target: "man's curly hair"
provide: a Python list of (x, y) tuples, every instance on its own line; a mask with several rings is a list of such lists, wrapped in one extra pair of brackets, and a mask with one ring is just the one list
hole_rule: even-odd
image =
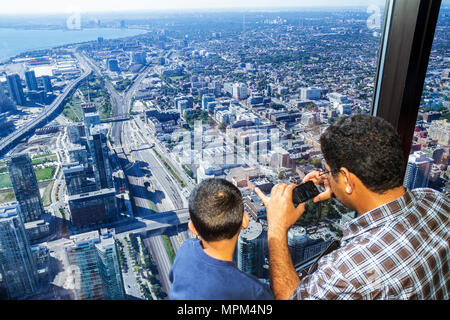
[(327, 128), (320, 138), (321, 148), (324, 157), (334, 177), (336, 178), (340, 168), (344, 167), (356, 175), (369, 190), (380, 194), (397, 187), (403, 185), (404, 169), (404, 160), (401, 142), (399, 137), (396, 131), (390, 123), (381, 118), (368, 115), (354, 115), (354, 116), (343, 118)]

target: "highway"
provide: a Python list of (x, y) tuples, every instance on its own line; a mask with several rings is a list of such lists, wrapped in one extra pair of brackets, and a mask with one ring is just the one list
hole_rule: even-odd
[(75, 87), (92, 72), (92, 69), (85, 63), (81, 60), (79, 60), (81, 66), (84, 71), (84, 73), (79, 77), (70, 82), (64, 89), (62, 93), (58, 96), (56, 98), (49, 106), (45, 106), (43, 112), (36, 117), (29, 121), (26, 125), (19, 129), (15, 131), (0, 141), (0, 154), (3, 154), (4, 150), (13, 143), (20, 139), (27, 133), (37, 128), (47, 117), (51, 115), (56, 111), (63, 101), (74, 87)]
[[(117, 234), (128, 231), (132, 228), (135, 233), (152, 229), (162, 229), (188, 222), (189, 217), (187, 210), (177, 214), (155, 214), (155, 211), (164, 212), (186, 208), (187, 203), (182, 194), (177, 183), (165, 167), (149, 147), (149, 142), (142, 137), (139, 129), (133, 121), (113, 122), (111, 130), (111, 137), (130, 186), (130, 197), (135, 209), (135, 222), (119, 223), (114, 226)], [(143, 240), (158, 267), (159, 272), (158, 277), (163, 290), (168, 294), (170, 287), (170, 283), (168, 279), (168, 274), (171, 264), (161, 236), (152, 236)], [(141, 82), (152, 68), (147, 67), (140, 74), (129, 89), (120, 94), (115, 90), (109, 82), (105, 81), (107, 89), (113, 101), (114, 111), (114, 116), (120, 116), (129, 113), (129, 107), (135, 92), (140, 86)], [(78, 58), (89, 65), (100, 77), (104, 77), (98, 67), (87, 57), (83, 54), (77, 54)], [(188, 236), (171, 236), (170, 240), (175, 249), (179, 248), (180, 242)], [(155, 188), (153, 192), (149, 192), (143, 184), (147, 181), (151, 182)], [(129, 145), (141, 145), (139, 149), (126, 148)]]

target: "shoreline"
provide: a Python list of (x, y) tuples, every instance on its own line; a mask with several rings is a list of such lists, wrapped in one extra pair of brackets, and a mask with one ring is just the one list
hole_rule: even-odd
[[(120, 36), (116, 38), (107, 36), (98, 35), (98, 37), (102, 37), (106, 40), (115, 40), (138, 36), (144, 34), (150, 30), (145, 29), (133, 28), (120, 28), (104, 27), (106, 28), (93, 27), (91, 28), (87, 27), (80, 29), (49, 28), (35, 28), (13, 27), (0, 27), (0, 30), (7, 30), (9, 29), (19, 31), (57, 31), (74, 33), (78, 32), (98, 30), (105, 31), (122, 30), (135, 31), (139, 31), (139, 33), (132, 35), (124, 36)], [(39, 48), (35, 48), (29, 49), (13, 55), (2, 58), (0, 55), (0, 66), (2, 66), (10, 63), (14, 63), (13, 60), (20, 59), (22, 55), (28, 54), (32, 54), (35, 52), (45, 50), (49, 50), (87, 43), (94, 41), (97, 41), (97, 39), (90, 40), (85, 40), (75, 41), (70, 43), (66, 43), (58, 45), (52, 45), (44, 46)]]

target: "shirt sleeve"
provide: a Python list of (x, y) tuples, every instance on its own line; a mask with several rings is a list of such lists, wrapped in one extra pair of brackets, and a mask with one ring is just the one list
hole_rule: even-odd
[(350, 299), (361, 299), (361, 295), (357, 291), (353, 284), (345, 278), (344, 274), (339, 269), (339, 267), (329, 262), (324, 262), (320, 261), (317, 270), (313, 273), (302, 278), (298, 286), (290, 298), (292, 300), (327, 300)]

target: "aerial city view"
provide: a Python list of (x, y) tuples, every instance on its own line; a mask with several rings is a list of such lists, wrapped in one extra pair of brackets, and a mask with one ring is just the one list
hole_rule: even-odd
[[(346, 115), (371, 112), (386, 8), (383, 1), (357, 1), (359, 6), (227, 9), (193, 9), (182, 11), (87, 13), (73, 11), (67, 14), (3, 15), (0, 24), (0, 299), (39, 300), (83, 300), (87, 299), (152, 300), (170, 299), (169, 271), (179, 248), (185, 240), (196, 237), (189, 230), (188, 198), (195, 186), (207, 178), (225, 178), (240, 189), (250, 220), (249, 227), (240, 233), (235, 252), (235, 263), (239, 269), (269, 284), (266, 211), (255, 191), (256, 186), (268, 195), (276, 183), (300, 183), (307, 173), (321, 167), (320, 134), (330, 125)], [(450, 144), (450, 6), (444, 1), (441, 8), (404, 183), (409, 188), (430, 187), (450, 196), (449, 148)], [(288, 234), (288, 244), (296, 267), (317, 256), (334, 240), (342, 237), (345, 223), (356, 215), (334, 198), (318, 204), (308, 201), (305, 212)]]

